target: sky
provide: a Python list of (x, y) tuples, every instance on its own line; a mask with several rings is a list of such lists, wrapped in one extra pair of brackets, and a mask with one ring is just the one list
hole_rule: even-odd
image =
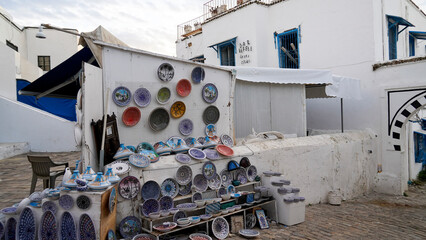
[[(38, 26), (42, 23), (47, 23), (59, 27), (76, 29), (81, 32), (89, 32), (101, 25), (121, 40), (132, 47), (167, 55), (176, 56), (175, 43), (177, 35), (177, 25), (203, 15), (203, 6), (208, 0), (106, 0), (99, 1), (87, 0), (0, 0), (0, 6), (13, 16), (14, 21), (22, 26)], [(413, 0), (424, 12), (426, 12), (426, 0)]]

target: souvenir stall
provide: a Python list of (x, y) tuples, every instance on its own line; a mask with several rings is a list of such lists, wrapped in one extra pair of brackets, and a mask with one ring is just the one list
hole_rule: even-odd
[[(76, 105), (78, 120), (76, 126), (76, 142), (82, 146), (82, 159), (72, 173), (68, 170), (60, 187), (34, 193), (15, 206), (1, 211), (9, 217), (0, 225), (6, 229), (7, 238), (40, 239), (164, 239), (177, 236), (188, 236), (192, 239), (225, 239), (231, 232), (246, 237), (254, 237), (262, 234), (253, 227), (268, 228), (271, 220), (291, 225), (304, 221), (304, 206), (296, 188), (282, 187), (290, 182), (281, 178), (269, 178), (280, 174), (268, 172), (261, 174), (260, 170), (270, 170), (268, 166), (258, 166), (250, 163), (250, 158), (256, 158), (252, 150), (244, 145), (235, 146), (233, 119), (235, 72), (227, 69), (190, 62), (133, 49), (97, 42), (97, 46), (102, 46), (102, 54), (96, 57), (102, 68), (85, 63)], [(100, 121), (105, 125), (102, 136), (95, 136), (95, 123)], [(115, 152), (110, 159), (104, 154), (109, 151)], [(296, 209), (289, 203), (300, 202)]]

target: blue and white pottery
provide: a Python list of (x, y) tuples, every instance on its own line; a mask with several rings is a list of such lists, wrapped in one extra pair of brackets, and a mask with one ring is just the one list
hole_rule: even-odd
[(179, 124), (179, 131), (182, 135), (187, 136), (191, 134), (193, 130), (193, 122), (189, 119), (183, 119)]
[(126, 199), (132, 199), (136, 197), (137, 197), (138, 194), (141, 188), (140, 189), (140, 184), (139, 179), (133, 176), (127, 176), (121, 180), (118, 186), (118, 191), (121, 197), (122, 197)]
[(169, 155), (171, 153), (172, 149), (168, 144), (161, 141), (156, 143), (155, 142), (154, 146), (153, 146), (158, 155), (162, 156), (165, 155)]
[(44, 194), (41, 192), (33, 192), (28, 198), (33, 202), (41, 202), (44, 197)]
[(118, 160), (107, 165), (106, 168), (112, 168), (113, 173), (119, 175), (123, 175), (127, 173), (131, 170), (131, 166), (128, 161), (124, 161)]
[(84, 214), (81, 215), (79, 221), (79, 239), (82, 240), (93, 240), (97, 239), (93, 221), (92, 220), (89, 215), (88, 215), (84, 213)]
[(166, 178), (161, 185), (161, 192), (163, 196), (169, 196), (173, 198), (177, 196), (179, 190), (179, 186), (175, 179), (170, 178)]
[(192, 170), (189, 166), (185, 165), (184, 165), (180, 167), (179, 167), (176, 173), (176, 181), (181, 185), (185, 185), (191, 182), (192, 180)]
[(108, 168), (106, 174), (105, 172), (105, 176), (110, 183), (113, 184), (118, 182), (122, 179), (113, 172), (112, 168)]
[(96, 174), (91, 167), (92, 166), (87, 166), (87, 167), (82, 176), (82, 178), (88, 181), (91, 181), (95, 178)]
[(183, 196), (190, 194), (191, 192), (192, 185), (192, 181), (187, 184), (185, 185), (179, 185), (179, 193), (182, 197)]
[(208, 124), (205, 129), (205, 132), (206, 136), (211, 137), (216, 136), (216, 126), (213, 124)]
[(188, 147), (193, 148), (201, 148), (199, 149), (203, 148), (203, 146), (197, 139), (192, 137), (189, 137), (185, 139), (185, 143), (186, 143)]
[(90, 198), (84, 195), (79, 195), (81, 196), (78, 196), (76, 201), (78, 208), (84, 210), (88, 209), (91, 205), (91, 201)]
[(47, 211), (45, 212), (44, 212), (41, 218), (39, 229), (39, 239), (42, 240), (57, 240), (58, 238), (58, 229), (55, 216), (51, 211)]
[(207, 148), (202, 151), (206, 154), (206, 158), (212, 160), (217, 160), (221, 158), (221, 157), (218, 152), (214, 149)]
[(204, 80), (205, 76), (205, 72), (203, 68), (201, 67), (195, 67), (192, 71), (191, 76), (191, 80), (192, 78), (193, 83), (198, 84), (202, 81)]
[(133, 97), (136, 104), (137, 105), (140, 107), (146, 107), (150, 104), (151, 100), (151, 95), (149, 90), (145, 88), (138, 88), (135, 92)]
[(146, 157), (150, 160), (150, 163), (154, 163), (158, 161), (160, 158), (158, 154), (153, 150), (148, 150), (144, 149), (137, 153)]
[(142, 225), (139, 219), (139, 218), (133, 216), (129, 216), (125, 218), (120, 222), (119, 227), (120, 235), (125, 238), (132, 238), (138, 234), (140, 234), (142, 230)]
[(174, 203), (172, 198), (169, 196), (164, 196), (160, 198), (159, 202), (160, 206), (160, 210), (168, 210), (174, 207)]
[(53, 201), (47, 201), (42, 204), (42, 210), (43, 212), (50, 211), (54, 214), (56, 214), (57, 210), (58, 210), (57, 207), (56, 203)]
[(208, 83), (203, 87), (202, 92), (202, 96), (205, 102), (209, 103), (213, 103), (217, 100), (218, 96), (218, 91), (217, 87), (213, 84), (212, 83)]
[(246, 169), (247, 179), (251, 182), (255, 180), (255, 178), (257, 175), (257, 168), (253, 165), (251, 165), (247, 168)]
[(141, 212), (145, 217), (149, 217), (149, 214), (154, 212), (158, 212), (160, 209), (160, 202), (155, 199), (149, 199), (145, 201), (140, 208)]
[(109, 203), (108, 205), (110, 213), (112, 213), (114, 210), (116, 204), (117, 194), (115, 186), (114, 188), (112, 188), (109, 198)]
[(172, 150), (175, 153), (183, 153), (188, 151), (189, 149), (189, 147), (188, 147), (183, 139), (178, 139), (177, 143), (175, 145)]
[(74, 205), (74, 201), (72, 197), (69, 195), (65, 194), (65, 195), (60, 196), (59, 200), (59, 204), (63, 209), (67, 210), (71, 209)]
[(192, 148), (188, 150), (188, 154), (193, 158), (197, 160), (202, 160), (206, 158), (206, 154), (201, 150), (197, 148)]
[(131, 155), (134, 153), (123, 145), (125, 144), (120, 144), (120, 146), (113, 158), (117, 160), (122, 160), (126, 159)]
[(185, 212), (179, 210), (179, 211), (174, 214), (173, 219), (174, 222), (178, 222), (176, 221), (181, 218), (186, 218), (187, 216)]
[(138, 154), (132, 154), (129, 158), (129, 162), (136, 167), (143, 168), (145, 168), (149, 166), (151, 162), (149, 158), (144, 155)]
[(204, 163), (202, 167), (202, 173), (207, 180), (213, 179), (215, 177), (216, 171), (216, 166), (211, 161), (207, 161), (209, 162)]
[(175, 159), (179, 162), (185, 164), (187, 164), (191, 162), (191, 157), (190, 159), (189, 155), (183, 153), (179, 153), (175, 155)]
[(17, 208), (15, 207), (5, 207), (7, 208), (3, 208), (1, 211), (2, 214), (7, 215), (12, 215), (16, 214), (16, 212)]
[(194, 202), (198, 200), (202, 200), (203, 198), (201, 193), (199, 192), (195, 192), (194, 194), (193, 192), (192, 198), (192, 202)]
[(15, 240), (16, 238), (16, 230), (17, 222), (15, 218), (11, 217), (7, 220), (6, 224), (5, 235), (5, 240)]
[(107, 240), (117, 240), (117, 238), (114, 231), (111, 229), (110, 229), (107, 234)]
[(229, 225), (225, 218), (221, 217), (218, 217), (214, 219), (212, 223), (212, 231), (214, 236), (219, 239), (225, 239), (229, 234)]
[(98, 172), (94, 180), (88, 184), (88, 187), (91, 189), (98, 190), (102, 190), (107, 188), (112, 184), (104, 177), (102, 172)]
[(21, 213), (19, 219), (19, 220), (17, 228), (17, 235), (18, 239), (23, 240), (34, 240), (36, 237), (36, 224), (34, 215), (31, 209), (31, 208), (26, 207)]
[(215, 148), (213, 147), (217, 146), (217, 142), (216, 142), (209, 138), (211, 137), (207, 136), (204, 138), (204, 142), (203, 147), (206, 148)]
[(176, 207), (180, 210), (185, 211), (189, 211), (194, 209), (197, 208), (197, 204), (195, 203), (181, 203), (183, 204), (178, 204)]
[(194, 177), (193, 182), (193, 186), (194, 186), (196, 191), (199, 192), (204, 192), (206, 191), (208, 187), (208, 183), (207, 180), (203, 174), (198, 174)]
[(70, 188), (77, 187), (77, 183), (75, 181), (76, 179), (81, 178), (81, 176), (78, 170), (74, 170), (72, 175), (70, 179), (70, 180), (67, 181), (63, 184), (67, 187), (72, 187)]
[(223, 144), (229, 147), (233, 147), (234, 144), (233, 140), (230, 136), (226, 134), (222, 134), (220, 138), (220, 139), (222, 143)]
[(240, 235), (246, 238), (254, 238), (260, 235), (259, 231), (251, 229), (241, 229), (239, 232)]
[(127, 88), (123, 86), (122, 86), (115, 88), (112, 94), (112, 98), (114, 102), (115, 103), (119, 106), (126, 106), (130, 103), (131, 97), (131, 91)]
[(156, 199), (156, 200), (160, 197), (161, 189), (160, 185), (155, 181), (151, 180), (144, 183), (141, 190), (141, 195), (142, 197), (145, 201), (149, 199)]
[(216, 173), (212, 179), (208, 180), (208, 185), (212, 190), (216, 190), (219, 189), (222, 183), (219, 174)]

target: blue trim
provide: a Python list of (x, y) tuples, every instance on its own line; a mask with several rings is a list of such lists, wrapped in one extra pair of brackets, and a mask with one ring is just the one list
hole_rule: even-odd
[(413, 36), (413, 37), (417, 39), (426, 40), (426, 32), (416, 31), (409, 31), (409, 34)]
[(296, 45), (297, 53), (297, 64), (296, 68), (300, 68), (300, 62), (299, 45), (300, 41), (299, 32), (299, 28), (295, 28), (284, 32), (277, 35), (276, 38), (278, 39), (277, 43), (278, 47), (278, 55), (279, 67), (282, 68), (294, 68), (290, 66), (285, 66), (285, 62), (283, 58), (285, 53), (281, 50), (282, 42), (282, 37), (286, 36), (287, 35), (294, 34), (296, 31), (296, 38), (297, 38), (296, 42), (297, 46)]
[(410, 33), (409, 35), (409, 55), (410, 57), (415, 56), (415, 39)]
[[(396, 59), (397, 59), (397, 47), (398, 35), (407, 28), (409, 27), (413, 27), (415, 26), (403, 18), (398, 16), (386, 15), (386, 17), (388, 21), (388, 33), (389, 53), (389, 60)], [(405, 26), (403, 29), (399, 31), (399, 26)]]
[(415, 26), (403, 18), (401, 17), (390, 15), (386, 15), (386, 16), (388, 20), (388, 22), (389, 22), (394, 25), (400, 25), (408, 27), (413, 27)]
[(426, 163), (426, 135), (422, 133), (414, 131), (414, 148), (415, 162), (418, 163), (423, 163), (424, 166)]
[(234, 47), (234, 54), (236, 54), (236, 38), (238, 37), (234, 37), (234, 38), (228, 40), (215, 44), (214, 44), (207, 47), (210, 48), (214, 49), (217, 53), (217, 57), (219, 58), (219, 55), (220, 49), (222, 46), (232, 44)]

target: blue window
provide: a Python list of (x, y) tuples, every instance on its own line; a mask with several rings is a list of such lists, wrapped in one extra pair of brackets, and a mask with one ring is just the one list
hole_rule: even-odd
[(414, 31), (410, 31), (409, 34), (409, 56), (415, 56), (416, 41), (417, 39), (422, 40), (426, 40), (426, 32)]
[(235, 62), (236, 44), (236, 37), (229, 40), (216, 44), (210, 46), (208, 47), (213, 48), (217, 53), (219, 59), (220, 57), (220, 65), (225, 66), (235, 66)]
[(422, 163), (426, 164), (426, 135), (418, 132), (414, 132), (414, 148), (415, 162), (418, 163)]
[(281, 68), (289, 68), (298, 69), (299, 67), (299, 46), (298, 29), (294, 29), (287, 31), (277, 35), (276, 37), (278, 41), (279, 64), (280, 69)]
[[(388, 22), (388, 30), (389, 56), (389, 60), (396, 59), (397, 59), (397, 47), (398, 35), (408, 27), (413, 27), (415, 26), (403, 18), (396, 16), (386, 15)], [(399, 31), (399, 26), (405, 26), (403, 29)]]

